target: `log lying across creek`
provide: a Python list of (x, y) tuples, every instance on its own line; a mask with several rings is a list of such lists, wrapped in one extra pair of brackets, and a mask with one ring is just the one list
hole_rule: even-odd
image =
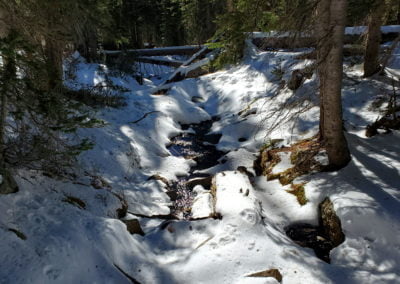
[(139, 57), (140, 56), (154, 56), (177, 55), (192, 55), (201, 50), (205, 46), (199, 45), (191, 45), (187, 46), (179, 46), (163, 47), (157, 48), (139, 49), (117, 50), (105, 50), (101, 52), (108, 56), (119, 55), (123, 53), (130, 55)]
[(135, 60), (137, 62), (148, 63), (152, 64), (168, 66), (178, 68), (176, 67), (180, 67), (185, 62), (176, 60), (168, 59), (157, 58), (147, 57), (142, 56), (140, 57), (135, 57), (134, 61)]
[[(314, 36), (305, 34), (298, 33), (280, 32), (270, 32), (268, 33), (253, 33), (252, 37), (252, 41), (254, 45), (258, 47), (259, 49), (264, 50), (271, 48), (300, 48), (315, 47), (317, 42), (316, 38)], [(344, 44), (361, 44), (364, 36), (367, 32), (367, 27), (361, 26), (356, 27), (346, 27), (346, 33), (344, 39)], [(400, 25), (398, 26), (382, 26), (381, 29), (382, 34), (381, 39), (381, 43), (389, 42), (395, 40), (399, 36), (400, 32)]]

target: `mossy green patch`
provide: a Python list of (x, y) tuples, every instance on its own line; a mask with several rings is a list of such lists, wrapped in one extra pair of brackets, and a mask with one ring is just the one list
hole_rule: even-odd
[(291, 186), (291, 190), (287, 190), (288, 193), (295, 195), (299, 204), (303, 206), (304, 205), (308, 202), (308, 200), (305, 195), (305, 189), (304, 187), (305, 183), (297, 184), (293, 184), (292, 182)]

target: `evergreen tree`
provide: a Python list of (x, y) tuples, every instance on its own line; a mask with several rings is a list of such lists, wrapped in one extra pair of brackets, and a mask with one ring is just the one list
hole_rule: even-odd
[(383, 24), (386, 11), (386, 5), (385, 1), (377, 0), (371, 5), (371, 7), (368, 19), (368, 32), (366, 38), (366, 42), (364, 60), (364, 77), (368, 77), (378, 72), (380, 69), (379, 55), (381, 39), (381, 25)]
[(331, 169), (338, 169), (346, 165), (351, 159), (350, 154), (343, 130), (341, 94), (343, 67), (343, 45), (345, 22), (345, 18), (347, 6), (347, 0), (319, 0), (317, 7), (316, 22), (316, 31), (318, 43), (317, 48), (317, 54), (318, 72), (320, 84), (320, 137), (326, 148), (329, 160), (329, 165)]
[(0, 67), (1, 112), (0, 127), (0, 143), (1, 173), (3, 177), (7, 177), (10, 168), (23, 167), (42, 169), (56, 173), (60, 173), (63, 167), (72, 164), (75, 155), (81, 150), (87, 149), (91, 144), (86, 141), (71, 143), (64, 138), (62, 132), (74, 132), (78, 126), (86, 127), (90, 125), (86, 120), (88, 114), (80, 112), (75, 103), (67, 99), (64, 95), (62, 84), (62, 54), (68, 42), (73, 42), (74, 34), (78, 25), (71, 22), (65, 29), (63, 25), (67, 22), (66, 18), (58, 18), (53, 15), (49, 18), (43, 18), (54, 10), (56, 16), (61, 17), (68, 7), (78, 7), (75, 2), (60, 1), (50, 8), (50, 1), (10, 1), (0, 0), (0, 9), (3, 22), (0, 43), (0, 54), (3, 63)]
[(228, 63), (236, 62), (242, 58), (243, 54), (245, 39), (254, 31), (267, 31), (276, 27), (277, 19), (276, 15), (273, 9), (274, 8), (269, 1), (251, 0), (230, 0), (226, 2), (226, 13), (218, 17), (217, 20), (218, 28), (215, 37), (219, 42), (218, 46), (223, 48), (223, 52), (218, 59), (218, 64), (221, 65)]

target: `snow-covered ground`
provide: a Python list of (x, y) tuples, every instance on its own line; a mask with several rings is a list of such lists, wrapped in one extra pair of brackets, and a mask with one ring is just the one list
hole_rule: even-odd
[[(400, 283), (400, 132), (365, 138), (365, 126), (375, 121), (381, 113), (370, 106), (375, 98), (392, 92), (390, 83), (378, 78), (362, 79), (359, 65), (346, 64), (346, 74), (343, 96), (345, 126), (352, 157), (350, 164), (339, 172), (315, 174), (299, 178), (299, 182), (307, 182), (304, 187), (308, 203), (303, 206), (277, 181), (268, 181), (261, 175), (251, 183), (246, 175), (235, 170), (241, 165), (254, 172), (253, 163), (260, 147), (274, 139), (281, 139), (285, 145), (317, 134), (319, 113), (315, 74), (295, 92), (280, 87), (280, 80), (288, 80), (292, 71), (313, 62), (294, 58), (304, 52), (258, 52), (250, 47), (245, 61), (240, 65), (195, 79), (189, 79), (173, 84), (167, 95), (159, 96), (151, 95), (156, 83), (146, 79), (143, 86), (128, 77), (107, 76), (113, 83), (129, 90), (125, 95), (127, 106), (119, 108), (105, 108), (98, 110), (98, 117), (106, 122), (105, 127), (79, 130), (79, 136), (91, 138), (96, 146), (79, 157), (79, 176), (75, 181), (50, 179), (35, 172), (21, 171), (17, 178), (21, 190), (17, 193), (0, 197), (1, 223), (0, 238), (0, 283), (132, 283), (124, 273), (143, 283), (277, 283), (274, 278), (245, 277), (255, 272), (276, 268), (283, 276), (282, 283)], [(217, 149), (228, 152), (224, 158), (225, 162), (204, 171), (216, 175), (217, 197), (215, 207), (223, 218), (192, 221), (167, 221), (160, 219), (138, 218), (146, 236), (130, 234), (122, 221), (117, 218), (117, 209), (121, 207), (121, 198), (128, 202), (128, 218), (136, 218), (134, 214), (149, 216), (169, 214), (170, 202), (164, 182), (148, 178), (157, 174), (171, 181), (186, 175), (195, 162), (171, 155), (167, 148), (171, 138), (182, 131), (180, 125), (208, 120), (215, 115), (221, 118), (212, 125), (212, 133), (222, 133)], [(317, 206), (326, 196), (330, 197), (341, 220), (346, 241), (331, 252), (331, 265), (321, 261), (311, 249), (299, 247), (285, 235), (284, 227), (297, 222), (318, 223)], [(92, 85), (104, 82), (108, 70), (95, 64), (87, 64), (80, 59), (74, 83)], [(197, 186), (200, 201), (194, 209), (201, 215), (210, 210), (209, 197)], [(398, 49), (390, 67), (395, 72), (400, 72), (400, 55)], [(291, 161), (285, 156), (276, 170), (285, 170)], [(25, 236), (18, 235), (9, 229), (17, 230)], [(98, 190), (90, 184), (100, 184)], [(70, 81), (65, 84), (77, 87)]]

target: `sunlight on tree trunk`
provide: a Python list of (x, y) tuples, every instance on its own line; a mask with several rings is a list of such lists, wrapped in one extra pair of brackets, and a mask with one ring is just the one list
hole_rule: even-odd
[(350, 155), (345, 137), (343, 131), (341, 92), (343, 68), (343, 43), (347, 2), (346, 0), (339, 0), (335, 1), (327, 0), (320, 0), (318, 4), (317, 11), (316, 33), (318, 38), (318, 50), (317, 54), (318, 64), (318, 73), (320, 81), (320, 104), (321, 108), (320, 113), (320, 137), (324, 143), (329, 158), (330, 168), (334, 169), (338, 169), (346, 165), (350, 160)]
[(370, 14), (368, 18), (368, 32), (366, 40), (366, 46), (364, 58), (364, 77), (369, 77), (380, 71), (379, 56), (381, 37), (381, 27), (386, 10), (386, 6), (385, 1), (377, 0), (374, 4), (371, 10)]

